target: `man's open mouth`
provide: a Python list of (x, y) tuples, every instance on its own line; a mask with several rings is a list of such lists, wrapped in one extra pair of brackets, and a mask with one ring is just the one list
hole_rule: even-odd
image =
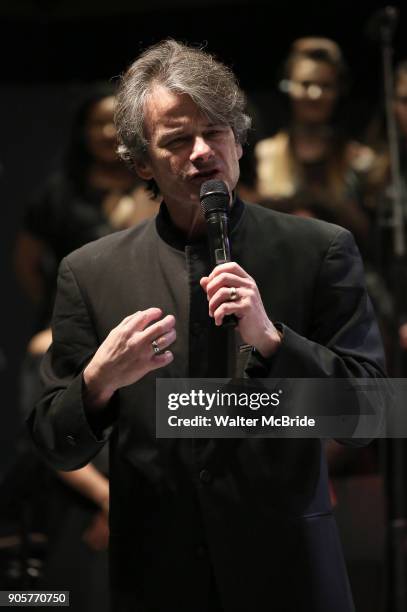
[(207, 170), (199, 172), (191, 177), (190, 180), (209, 180), (213, 179), (218, 175), (219, 171), (218, 169), (214, 169), (210, 170)]

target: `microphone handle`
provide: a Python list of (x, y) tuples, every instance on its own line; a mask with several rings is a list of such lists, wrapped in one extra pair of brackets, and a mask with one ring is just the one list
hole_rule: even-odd
[(238, 323), (238, 320), (235, 314), (231, 314), (229, 315), (225, 315), (222, 321), (221, 327), (224, 328), (229, 328), (229, 327), (233, 328), (237, 327)]
[[(211, 260), (213, 267), (231, 261), (230, 244), (228, 234), (228, 218), (225, 213), (215, 212), (207, 218), (208, 236), (209, 240)], [(238, 318), (233, 314), (229, 315), (225, 315), (221, 324), (221, 328), (234, 327), (238, 326)]]

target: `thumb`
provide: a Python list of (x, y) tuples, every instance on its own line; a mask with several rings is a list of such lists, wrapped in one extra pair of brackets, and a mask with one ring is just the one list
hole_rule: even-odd
[(209, 280), (209, 277), (205, 276), (200, 279), (200, 284), (204, 291), (206, 291)]

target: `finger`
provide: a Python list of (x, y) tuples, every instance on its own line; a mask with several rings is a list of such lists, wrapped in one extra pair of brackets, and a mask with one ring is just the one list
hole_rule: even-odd
[(168, 315), (161, 320), (151, 325), (145, 329), (142, 333), (143, 340), (150, 343), (155, 340), (161, 336), (166, 334), (174, 329), (175, 323), (175, 317), (172, 315)]
[(223, 302), (236, 302), (242, 298), (245, 294), (245, 289), (241, 287), (235, 289), (235, 298), (231, 299), (231, 287), (222, 287), (213, 295), (209, 302), (209, 313), (212, 317), (214, 312)]
[(207, 293), (208, 300), (210, 300), (217, 291), (222, 287), (234, 287), (238, 289), (242, 287), (246, 287), (248, 288), (252, 286), (253, 282), (250, 277), (243, 278), (233, 274), (225, 272), (209, 281), (206, 289)]
[(129, 322), (134, 319), (138, 314), (139, 316), (140, 311), (136, 311), (136, 312), (131, 314), (127, 316), (118, 324), (117, 328), (124, 326)]
[(174, 357), (172, 351), (167, 350), (162, 353), (157, 354), (153, 356), (150, 362), (150, 371), (152, 371), (166, 366), (173, 361)]
[(129, 331), (141, 331), (143, 330), (152, 323), (161, 317), (163, 314), (161, 309), (156, 307), (152, 307), (142, 311), (138, 312), (132, 319), (131, 316), (127, 323), (127, 327), (129, 328)]
[(209, 276), (210, 280), (222, 273), (226, 272), (234, 274), (240, 277), (244, 278), (249, 276), (245, 270), (241, 266), (235, 262), (227, 262), (219, 265), (214, 268)]
[(208, 282), (209, 282), (209, 277), (205, 276), (200, 279), (200, 284), (202, 288), (206, 291)]
[(175, 329), (171, 329), (170, 331), (158, 337), (153, 341), (158, 348), (162, 351), (163, 351), (171, 345), (176, 339), (176, 331)]
[(233, 314), (238, 318), (236, 319), (241, 319), (243, 314), (243, 306), (236, 302), (224, 302), (214, 311), (213, 315), (216, 327), (222, 325), (223, 318), (227, 315)]

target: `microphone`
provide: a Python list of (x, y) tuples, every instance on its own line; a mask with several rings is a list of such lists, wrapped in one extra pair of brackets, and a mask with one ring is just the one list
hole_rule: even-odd
[[(228, 232), (228, 220), (230, 197), (229, 191), (227, 186), (223, 181), (215, 180), (210, 180), (203, 183), (200, 190), (200, 200), (204, 216), (206, 220), (211, 260), (213, 267), (231, 261), (231, 256)], [(236, 316), (233, 314), (224, 316), (222, 323), (222, 327), (235, 327), (238, 322)]]

